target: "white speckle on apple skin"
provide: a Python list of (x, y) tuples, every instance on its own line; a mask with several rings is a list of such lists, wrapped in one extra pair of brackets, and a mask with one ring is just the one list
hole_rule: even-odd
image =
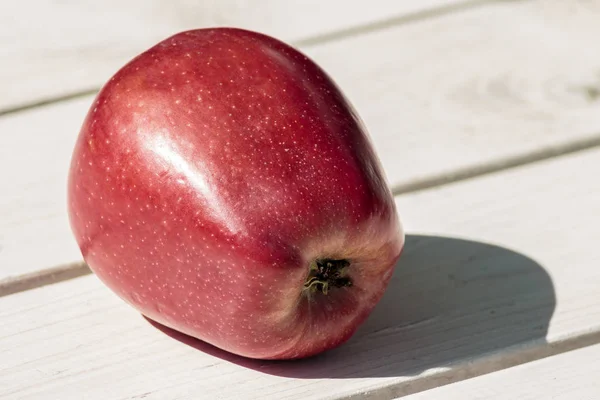
[[(404, 241), (395, 208), (379, 164), (358, 117), (328, 77), (306, 57), (276, 40), (257, 34), (227, 29), (186, 32), (160, 43), (125, 66), (103, 87), (82, 129), (74, 153), (69, 180), (69, 203), (71, 223), (84, 257), (96, 274), (114, 291), (148, 317), (237, 354), (260, 358), (292, 358), (309, 356), (346, 340), (379, 300)], [(354, 286), (308, 297), (303, 291), (309, 262), (317, 258), (349, 259)]]

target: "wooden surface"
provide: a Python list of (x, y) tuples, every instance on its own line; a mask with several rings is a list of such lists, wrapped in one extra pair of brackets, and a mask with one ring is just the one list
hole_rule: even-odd
[[(600, 99), (590, 98), (587, 90), (600, 85), (600, 52), (591, 51), (600, 35), (600, 24), (592, 24), (590, 15), (600, 17), (600, 8), (591, 6), (570, 12), (551, 2), (524, 2), (475, 3), (467, 7), (427, 14), (418, 20), (400, 21), (396, 25), (302, 47), (332, 75), (354, 103), (368, 127), (393, 189), (398, 193), (442, 183), (591, 146), (600, 145)], [(7, 210), (8, 217), (0, 219), (0, 281), (35, 272), (41, 267), (58, 267), (80, 261), (80, 255), (70, 234), (65, 207), (65, 185), (71, 150), (83, 118), (93, 99), (92, 95), (6, 115), (0, 119), (0, 132), (7, 132), (0, 150), (0, 170), (11, 171), (0, 183), (0, 191), (8, 194), (0, 198), (0, 209)], [(518, 30), (505, 29), (515, 21), (520, 21)], [(33, 244), (39, 251), (27, 251)], [(546, 44), (548, 36), (555, 39)]]
[(0, 395), (31, 398), (67, 397), (84, 389), (89, 399), (124, 398), (174, 399), (187, 393), (206, 393), (208, 398), (244, 398), (268, 399), (337, 398), (358, 393), (371, 393), (367, 398), (381, 399), (416, 391), (506, 367), (588, 344), (600, 338), (600, 297), (596, 296), (600, 282), (599, 257), (582, 237), (594, 237), (600, 222), (600, 193), (588, 184), (600, 166), (600, 150), (594, 150), (398, 198), (398, 205), (409, 233), (406, 252), (400, 261), (388, 292), (370, 319), (348, 344), (317, 359), (294, 363), (260, 363), (232, 357), (192, 340), (174, 340), (156, 329), (91, 276), (76, 279), (0, 298), (0, 371)]
[(587, 348), (578, 350), (530, 363), (474, 379), (406, 397), (405, 400), (461, 400), (466, 398), (474, 400), (537, 400), (541, 398), (539, 393), (547, 393), (552, 400), (594, 400), (600, 397), (600, 381), (595, 377), (600, 376), (600, 344)]
[[(250, 5), (242, 1), (171, 2), (128, 0), (103, 2), (27, 1), (0, 4), (0, 217), (0, 399), (81, 399), (166, 399), (206, 398), (211, 399), (388, 399), (408, 395), (424, 398), (537, 398), (600, 399), (596, 378), (600, 333), (600, 257), (595, 250), (600, 224), (600, 61), (600, 1), (517, 0), (507, 1), (449, 0), (346, 2), (259, 0)], [(66, 212), (66, 178), (72, 146), (95, 91), (121, 64), (162, 38), (187, 28), (226, 25), (260, 30), (293, 43), (323, 66), (341, 86), (366, 122), (393, 189), (408, 236), (407, 246), (387, 295), (368, 321), (346, 346), (314, 359), (293, 363), (261, 363), (240, 359), (151, 325), (103, 286), (86, 268), (70, 232)]]

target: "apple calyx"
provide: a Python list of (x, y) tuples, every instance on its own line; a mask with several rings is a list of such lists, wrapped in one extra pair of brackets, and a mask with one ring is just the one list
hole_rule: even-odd
[(350, 261), (343, 259), (339, 260), (329, 259), (321, 259), (311, 262), (309, 269), (309, 274), (304, 285), (304, 290), (308, 291), (312, 293), (319, 292), (327, 295), (330, 286), (338, 288), (352, 286), (352, 281), (347, 275), (347, 270), (350, 265)]

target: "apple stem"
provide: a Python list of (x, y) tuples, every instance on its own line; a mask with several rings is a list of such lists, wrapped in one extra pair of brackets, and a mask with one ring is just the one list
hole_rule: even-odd
[(320, 292), (326, 295), (328, 292), (330, 287), (335, 287), (339, 288), (352, 286), (352, 280), (347, 275), (347, 270), (350, 265), (349, 260), (343, 260), (324, 259), (311, 262), (309, 269), (309, 274), (304, 285), (304, 289), (311, 292), (311, 293)]

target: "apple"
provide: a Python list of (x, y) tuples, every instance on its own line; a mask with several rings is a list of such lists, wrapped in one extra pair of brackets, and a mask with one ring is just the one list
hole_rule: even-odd
[(404, 243), (404, 234), (382, 168), (360, 117), (329, 76), (309, 58), (279, 40), (254, 32), (230, 28), (189, 30), (165, 39), (125, 64), (100, 90), (85, 119), (74, 149), (68, 180), (68, 207), (71, 226), (86, 263), (106, 286), (148, 318), (235, 354), (257, 359), (291, 359), (311, 356), (344, 343), (369, 314), (384, 293)]

